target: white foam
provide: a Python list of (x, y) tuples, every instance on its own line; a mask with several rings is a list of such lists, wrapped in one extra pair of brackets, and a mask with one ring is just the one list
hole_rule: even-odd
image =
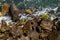
[(57, 16), (51, 15), (50, 19), (51, 17), (51, 20), (55, 20), (54, 19), (58, 17), (55, 17)]
[(24, 15), (26, 16), (22, 15), (21, 14), (20, 20), (28, 18), (26, 17), (28, 16)]
[(1, 21), (4, 20), (7, 24), (7, 25), (12, 21), (10, 17), (8, 16), (1, 16), (0, 19), (0, 24), (1, 26)]
[(48, 12), (45, 11), (48, 9), (45, 9), (41, 11), (38, 11), (31, 15), (38, 16), (39, 16)]
[[(18, 15), (21, 16), (19, 19), (22, 20), (29, 18), (27, 19), (33, 19), (32, 16), (39, 16), (46, 13), (51, 9), (47, 8), (45, 9), (44, 9), (41, 11), (34, 12), (31, 16), (28, 14), (26, 15), (25, 13), (21, 14)], [(0, 24), (1, 26), (1, 21), (4, 20), (7, 24), (8, 25), (10, 24), (8, 23), (13, 23), (11, 19), (12, 18), (8, 16), (0, 16)], [(57, 17), (55, 16), (51, 16), (51, 20), (52, 20)], [(58, 10), (56, 9), (58, 8), (54, 9), (52, 10)], [(1, 11), (0, 14), (1, 15)], [(29, 17), (28, 18), (28, 16), (29, 16)]]

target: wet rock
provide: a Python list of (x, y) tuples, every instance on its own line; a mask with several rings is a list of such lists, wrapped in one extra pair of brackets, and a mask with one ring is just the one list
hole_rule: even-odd
[(57, 13), (60, 12), (60, 5), (57, 9), (56, 13), (57, 11)]
[(53, 14), (54, 12), (54, 10), (49, 10), (51, 11), (47, 12)]

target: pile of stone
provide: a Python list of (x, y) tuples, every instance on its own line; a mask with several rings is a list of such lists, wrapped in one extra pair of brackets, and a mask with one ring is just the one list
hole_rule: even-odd
[(59, 40), (60, 38), (59, 34), (60, 36), (60, 18), (57, 18), (52, 21), (49, 19), (45, 19), (41, 17), (36, 17), (32, 20), (27, 19), (24, 21), (17, 21), (16, 23), (7, 25), (5, 21), (3, 19), (2, 22), (0, 29), (0, 39), (3, 40)]
[[(14, 23), (9, 23), (9, 25), (6, 24), (6, 21), (4, 20), (1, 21), (1, 26), (0, 26), (0, 40), (60, 40), (60, 18), (56, 18), (53, 20), (50, 19), (50, 17), (48, 16), (48, 14), (44, 14), (39, 16), (32, 16), (33, 19), (30, 20), (29, 17), (26, 19), (25, 20), (19, 20), (20, 16), (17, 16), (22, 13), (26, 13), (26, 14), (29, 14), (31, 16), (31, 14), (33, 13), (32, 10), (28, 9), (26, 11), (24, 11), (23, 12), (16, 7), (15, 4), (7, 6), (6, 5), (9, 5), (5, 3), (4, 5), (5, 5), (5, 6), (2, 7), (2, 16), (5, 16), (6, 14), (8, 15), (9, 14), (9, 16), (11, 16), (12, 21), (14, 21)], [(36, 12), (38, 9), (37, 10), (35, 9), (33, 11)], [(8, 7), (6, 8), (6, 7)], [(5, 10), (5, 9), (7, 9)]]

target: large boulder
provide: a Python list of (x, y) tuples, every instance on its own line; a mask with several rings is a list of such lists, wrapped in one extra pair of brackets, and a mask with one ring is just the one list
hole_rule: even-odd
[(48, 19), (44, 19), (44, 21), (43, 19), (40, 25), (42, 28), (42, 29), (46, 29), (47, 30), (52, 31), (52, 26), (53, 26), (52, 22)]
[(21, 14), (21, 10), (18, 9), (15, 4), (11, 4), (13, 5), (10, 5), (9, 11), (9, 15), (10, 15), (13, 21), (18, 21), (19, 20), (19, 16), (18, 16), (20, 12)]

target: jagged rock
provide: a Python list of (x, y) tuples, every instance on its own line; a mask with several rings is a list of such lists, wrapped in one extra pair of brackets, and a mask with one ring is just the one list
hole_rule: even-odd
[(60, 40), (60, 31), (57, 30), (56, 36), (57, 34), (57, 36), (55, 40)]
[(2, 7), (2, 11), (0, 12), (2, 12), (2, 16), (4, 16), (8, 13), (9, 9), (9, 4), (5, 3), (4, 4)]
[(48, 39), (51, 40), (56, 40), (58, 36), (57, 32), (56, 34), (57, 31), (55, 30), (51, 32), (48, 34)]
[(28, 20), (28, 19), (24, 20), (21, 20), (17, 21), (15, 25), (18, 26), (25, 25)]
[(60, 5), (57, 9), (56, 13), (60, 12)]
[(9, 34), (6, 32), (2, 33), (0, 33), (0, 38), (4, 39), (5, 40), (9, 37)]
[(33, 21), (38, 24), (39, 27), (42, 20), (43, 20), (42, 16), (36, 16), (38, 17), (34, 17)]
[(8, 37), (7, 40), (13, 40), (13, 37)]
[(40, 37), (42, 38), (46, 38), (48, 36), (49, 32), (48, 30), (41, 30), (40, 33)]
[[(0, 38), (3, 38), (3, 40), (55, 40), (56, 39), (56, 40), (59, 40), (60, 39), (60, 31), (59, 31), (58, 30), (56, 31), (51, 28), (56, 27), (56, 29), (60, 29), (60, 19), (58, 18), (53, 20), (53, 21), (51, 21), (50, 19), (46, 19), (49, 18), (49, 15), (45, 14), (40, 16), (37, 16), (37, 17), (33, 17), (33, 19), (32, 20), (29, 20), (29, 19), (23, 20), (21, 21), (21, 20), (19, 20), (20, 17), (18, 16), (20, 12), (21, 13), (22, 11), (17, 8), (15, 4), (10, 5), (10, 8), (9, 8), (9, 5), (5, 3), (2, 8), (2, 13), (4, 17), (4, 15), (6, 15), (8, 13), (8, 9), (9, 9), (9, 12), (11, 17), (11, 16), (13, 21), (17, 21), (17, 22), (15, 22), (14, 24), (10, 24), (8, 26), (4, 20), (2, 20), (1, 28), (0, 28)], [(30, 9), (28, 9), (26, 11), (27, 14), (32, 14), (32, 11)], [(36, 12), (38, 9), (37, 8), (34, 8), (34, 10), (33, 11)], [(54, 13), (54, 10), (49, 11), (49, 13)], [(23, 27), (20, 27), (21, 25), (23, 25)], [(52, 22), (54, 22), (52, 23)], [(13, 26), (11, 27), (11, 26)], [(6, 8), (7, 8), (7, 9)], [(6, 9), (6, 10), (5, 10)]]
[(28, 20), (24, 26), (23, 29), (24, 31), (28, 31), (29, 30), (30, 31), (31, 26), (31, 22), (30, 21), (32, 20)]
[[(38, 24), (38, 22), (35, 22), (33, 19), (31, 22), (31, 27), (32, 31), (35, 31), (39, 33), (41, 29), (41, 28)], [(39, 22), (39, 24), (40, 24), (40, 23)]]
[(28, 38), (29, 36), (31, 40), (39, 40), (39, 34), (36, 32), (32, 32), (28, 34)]
[(15, 38), (18, 36), (20, 36), (24, 33), (23, 32), (22, 28), (17, 26), (18, 27), (15, 26), (11, 28), (10, 32), (14, 39)]
[(39, 9), (36, 7), (35, 6), (32, 10), (34, 11), (32, 12), (37, 12)]
[(59, 19), (60, 18), (57, 18), (53, 20), (53, 24), (56, 26)]
[(55, 29), (60, 30), (60, 18), (57, 18), (53, 20), (54, 27), (55, 25), (56, 27), (57, 28)]
[(42, 28), (42, 29), (46, 29), (51, 31), (52, 29), (53, 24), (50, 20), (46, 19), (42, 21), (40, 25)]
[(35, 31), (36, 31), (35, 28), (37, 27), (37, 23), (36, 23), (32, 20), (28, 20), (25, 24), (23, 28), (24, 30)]
[(3, 20), (2, 19), (1, 29), (0, 30), (3, 32), (10, 30), (10, 29), (9, 25), (8, 27), (5, 21)]
[(50, 14), (54, 13), (54, 10), (51, 10), (47, 13), (52, 13)]
[(7, 26), (6, 22), (3, 20), (2, 21), (2, 25), (0, 26)]
[(57, 30), (60, 30), (60, 21), (58, 21), (57, 26), (56, 25)]
[(40, 26), (39, 28), (37, 22), (33, 21), (35, 20), (28, 20), (25, 24), (23, 28), (24, 32), (26, 30), (30, 31), (34, 31), (39, 32), (40, 30)]
[(22, 35), (21, 39), (19, 40), (30, 40), (28, 36), (26, 37)]
[(19, 19), (19, 13), (21, 13), (21, 10), (18, 9), (15, 4), (12, 4), (11, 6), (10, 4), (9, 13), (13, 21), (18, 21)]

